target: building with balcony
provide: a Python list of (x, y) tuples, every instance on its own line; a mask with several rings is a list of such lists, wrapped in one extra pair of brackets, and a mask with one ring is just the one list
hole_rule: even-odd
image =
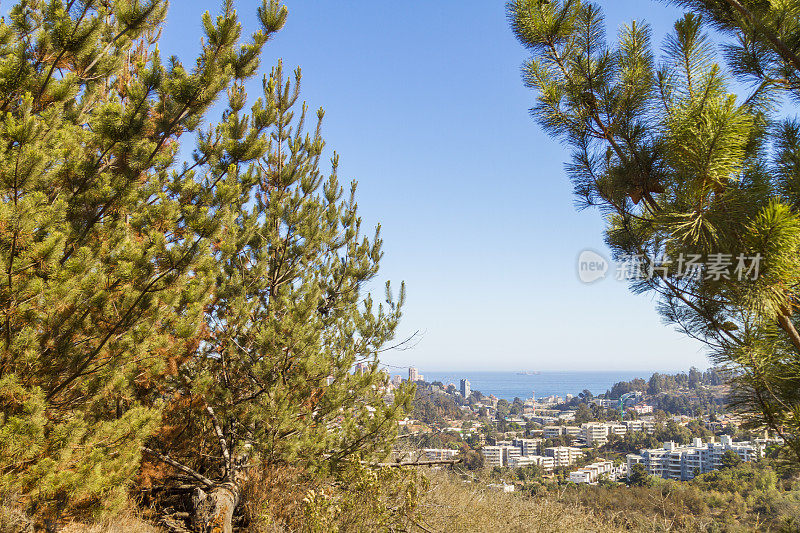
[(537, 465), (545, 471), (550, 473), (554, 467), (554, 461), (553, 457), (548, 457), (536, 455), (523, 455), (513, 459), (513, 462), (509, 466), (513, 468), (518, 468), (531, 465)]
[(542, 428), (544, 438), (559, 438), (562, 434), (562, 426), (546, 426)]
[(636, 432), (646, 432), (652, 434), (655, 430), (655, 423), (651, 420), (629, 420), (621, 422), (627, 429), (627, 431)]
[(546, 456), (552, 457), (554, 460), (554, 467), (568, 466), (572, 464), (583, 455), (583, 452), (577, 448), (566, 446), (561, 446), (557, 447), (553, 447), (545, 448), (544, 452)]
[(484, 462), (487, 467), (502, 467), (504, 463), (503, 462), (503, 446), (483, 446), (480, 451), (484, 457)]
[(512, 441), (512, 445), (518, 447), (521, 451), (521, 455), (524, 456), (535, 455), (539, 453), (539, 449), (541, 445), (541, 439), (515, 439)]
[(644, 464), (648, 474), (668, 479), (687, 481), (692, 479), (697, 475), (719, 469), (722, 463), (723, 454), (730, 449), (738, 454), (742, 461), (746, 462), (760, 459), (764, 454), (764, 447), (746, 441), (734, 443), (729, 435), (723, 435), (719, 442), (713, 442), (703, 443), (702, 439), (696, 437), (690, 446), (678, 446), (673, 442), (665, 442), (663, 448), (641, 450), (639, 454), (628, 454), (627, 459), (628, 472), (636, 464)]
[(570, 473), (570, 481), (577, 483), (596, 483), (603, 474), (607, 475), (612, 478), (615, 470), (612, 462), (607, 460), (602, 460), (585, 466), (577, 470)]

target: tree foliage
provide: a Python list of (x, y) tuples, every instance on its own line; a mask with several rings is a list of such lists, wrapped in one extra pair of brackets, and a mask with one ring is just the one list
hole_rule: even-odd
[[(52, 523), (62, 516), (111, 512), (124, 504), (145, 452), (148, 458), (137, 481), (147, 487), (184, 476), (208, 490), (227, 484), (236, 487), (253, 467), (293, 464), (310, 475), (347, 471), (387, 449), (398, 417), (414, 392), (407, 387), (394, 393), (394, 402), (384, 400), (386, 377), (377, 367), (378, 353), (395, 332), (404, 295), (394, 298), (387, 285), (385, 303), (376, 303), (362, 288), (376, 275), (382, 251), (380, 235), (363, 236), (352, 184), (346, 194), (336, 175), (337, 155), (327, 175), (318, 168), (324, 145), (318, 123), (306, 132), (306, 106), (298, 104), (300, 73), (287, 80), (279, 64), (263, 81), (263, 96), (247, 104), (244, 82), (259, 72), (261, 48), (284, 23), (288, 12), (275, 1), (263, 0), (255, 13), (259, 30), (245, 35), (232, 0), (222, 1), (220, 16), (203, 15), (204, 36), (198, 58), (189, 66), (172, 57), (163, 61), (158, 41), (168, 6), (167, 0), (19, 0), (0, 24), (0, 426), (0, 494)], [(221, 96), (225, 110), (217, 124), (204, 120)], [(180, 150), (186, 134), (196, 136), (193, 150)], [(367, 363), (367, 372), (350, 373), (356, 362)]]
[[(656, 293), (661, 314), (685, 333), (708, 344), (715, 361), (735, 374), (734, 404), (752, 416), (754, 425), (766, 425), (782, 434), (800, 455), (800, 345), (796, 311), (800, 273), (800, 219), (797, 212), (798, 125), (777, 115), (782, 95), (796, 96), (797, 65), (781, 44), (797, 49), (796, 2), (680, 1), (704, 14), (688, 13), (676, 23), (656, 59), (648, 26), (636, 20), (621, 29), (615, 46), (607, 43), (601, 8), (579, 0), (550, 1), (518, 0), (508, 4), (509, 21), (518, 39), (532, 54), (522, 69), (525, 84), (538, 92), (532, 114), (548, 133), (565, 141), (573, 152), (567, 168), (580, 207), (597, 207), (606, 217), (606, 241), (618, 261), (635, 263), (632, 291)], [(726, 48), (725, 58), (718, 54), (702, 25), (705, 19), (728, 31), (738, 40)], [(737, 95), (731, 84), (733, 78), (753, 82), (745, 96)], [(736, 6), (759, 7), (747, 17)]]

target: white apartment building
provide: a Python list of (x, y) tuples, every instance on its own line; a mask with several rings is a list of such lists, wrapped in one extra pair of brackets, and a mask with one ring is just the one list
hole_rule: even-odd
[(627, 431), (627, 426), (620, 424), (607, 424), (608, 431), (608, 435), (624, 436)]
[(513, 446), (503, 446), (503, 461), (505, 465), (510, 466), (513, 461), (521, 457), (522, 453), (519, 447)]
[(544, 450), (546, 456), (552, 457), (554, 460), (554, 467), (568, 466), (572, 464), (583, 455), (583, 452), (577, 448), (565, 446), (560, 446), (558, 447), (549, 447)]
[(696, 475), (712, 471), (720, 468), (723, 454), (728, 450), (732, 450), (738, 454), (743, 461), (754, 461), (763, 456), (764, 451), (762, 447), (754, 445), (746, 441), (734, 443), (729, 435), (723, 435), (719, 443), (711, 442), (704, 444), (701, 438), (695, 438), (691, 445), (685, 446), (678, 446), (673, 442), (665, 442), (663, 448), (655, 449), (641, 450), (639, 454), (628, 454), (627, 459), (628, 472), (636, 464), (644, 464), (649, 474), (669, 479), (686, 481), (693, 479)]
[(511, 466), (511, 463), (522, 456), (522, 449), (512, 445), (510, 441), (498, 441), (497, 445), (493, 446), (485, 446), (481, 448), (481, 452), (484, 456), (486, 466), (492, 467), (497, 466)]
[(453, 459), (460, 451), (453, 449), (439, 449), (427, 448), (422, 450), (427, 460), (436, 461)]
[(509, 464), (510, 467), (515, 468), (532, 465), (537, 465), (547, 472), (553, 471), (554, 465), (554, 461), (553, 457), (547, 457), (535, 455), (524, 455), (513, 459), (513, 463)]
[(536, 455), (539, 451), (541, 443), (541, 439), (513, 439), (512, 444), (521, 450), (521, 455), (524, 456)]
[(570, 473), (570, 481), (577, 483), (596, 483), (601, 475), (605, 474), (611, 477), (614, 472), (614, 467), (612, 462), (607, 460), (602, 460), (585, 466), (582, 468)]
[(483, 446), (480, 451), (484, 457), (484, 461), (486, 466), (491, 467), (503, 467), (503, 446)]
[(557, 438), (562, 435), (572, 436), (575, 437), (580, 436), (582, 432), (582, 428), (575, 426), (545, 426), (542, 431), (543, 431), (543, 438)]
[(588, 446), (600, 446), (608, 442), (608, 431), (605, 424), (597, 423), (586, 423), (581, 426), (584, 440)]
[(623, 436), (627, 431), (627, 426), (620, 424), (596, 423), (584, 423), (581, 427), (585, 441), (588, 446), (592, 446), (596, 445), (600, 446), (606, 444), (610, 435), (614, 435)]
[(645, 432), (652, 434), (655, 430), (655, 423), (651, 420), (628, 420), (621, 423), (626, 427), (628, 431), (635, 432)]
[(562, 435), (562, 426), (546, 426), (542, 428), (544, 438), (556, 438)]
[(544, 426), (549, 425), (555, 425), (559, 420), (555, 417), (551, 416), (537, 415), (529, 416), (528, 415), (527, 419), (533, 422), (540, 424)]

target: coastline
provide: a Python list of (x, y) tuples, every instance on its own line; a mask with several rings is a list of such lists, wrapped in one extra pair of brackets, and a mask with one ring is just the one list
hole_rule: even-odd
[(460, 379), (465, 378), (469, 380), (472, 390), (477, 390), (486, 395), (493, 395), (500, 399), (511, 401), (516, 397), (524, 400), (533, 396), (539, 398), (553, 395), (564, 397), (568, 394), (576, 395), (587, 389), (595, 395), (604, 393), (616, 383), (622, 381), (627, 381), (637, 378), (648, 380), (655, 371), (541, 371), (535, 374), (531, 373), (527, 374), (513, 371), (426, 371), (419, 369), (426, 382), (441, 381), (445, 386), (451, 382), (458, 388)]

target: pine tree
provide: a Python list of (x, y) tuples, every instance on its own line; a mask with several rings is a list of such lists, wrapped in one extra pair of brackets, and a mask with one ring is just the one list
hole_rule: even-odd
[[(378, 369), (378, 354), (395, 333), (404, 296), (403, 286), (396, 302), (387, 283), (385, 304), (375, 305), (370, 294), (362, 295), (362, 287), (377, 275), (382, 245), (378, 227), (372, 240), (363, 235), (355, 201), (355, 181), (346, 196), (337, 176), (338, 155), (334, 154), (329, 175), (319, 169), (324, 143), (320, 132), (323, 110), (316, 112), (316, 127), (306, 133), (307, 105), (299, 105), (300, 70), (287, 80), (279, 63), (263, 81), (263, 94), (244, 115), (245, 93), (240, 85), (229, 90), (229, 110), (209, 138), (228, 138), (218, 169), (240, 167), (227, 186), (236, 191), (213, 249), (215, 272), (214, 294), (205, 309), (205, 334), (195, 357), (180, 369), (167, 422), (172, 431), (161, 434), (150, 452), (156, 459), (169, 461), (195, 480), (195, 529), (205, 531), (217, 522), (229, 529), (249, 469), (296, 468), (312, 477), (353, 471), (347, 467), (387, 455), (397, 429), (397, 418), (408, 409), (414, 393), (410, 387), (395, 391), (392, 403), (384, 400), (388, 376)], [(258, 163), (243, 169), (231, 159), (258, 157)], [(367, 371), (352, 372), (356, 363), (367, 363)]]
[[(64, 513), (95, 513), (112, 510), (125, 501), (127, 489), (140, 464), (142, 445), (160, 426), (166, 379), (196, 352), (216, 272), (211, 246), (230, 221), (228, 205), (237, 201), (237, 165), (247, 165), (257, 151), (226, 136), (201, 137), (191, 163), (177, 164), (181, 136), (195, 131), (219, 94), (257, 72), (260, 48), (283, 23), (287, 13), (274, 2), (264, 2), (258, 12), (262, 28), (245, 41), (230, 0), (224, 3), (221, 17), (204, 16), (205, 39), (195, 65), (187, 69), (174, 57), (163, 63), (157, 42), (168, 5), (165, 0), (20, 0), (0, 26), (0, 223), (0, 489), (4, 499), (17, 498), (35, 514), (51, 522)], [(224, 149), (228, 144), (246, 147), (235, 155)]]
[[(607, 45), (601, 8), (579, 0), (517, 0), (508, 4), (508, 16), (516, 37), (533, 55), (523, 66), (524, 83), (538, 92), (532, 114), (550, 134), (566, 141), (574, 153), (567, 167), (580, 207), (597, 207), (606, 217), (606, 240), (617, 260), (634, 263), (641, 275), (633, 276), (632, 291), (657, 294), (661, 314), (685, 333), (708, 344), (713, 359), (735, 373), (733, 405), (752, 415), (752, 425), (765, 425), (783, 436), (800, 459), (800, 340), (797, 311), (800, 276), (800, 218), (797, 211), (800, 128), (794, 121), (780, 121), (776, 115), (782, 96), (797, 97), (798, 1), (770, 2), (727, 0), (677, 2), (698, 9), (720, 28), (733, 34), (738, 41), (726, 49), (727, 68), (703, 28), (703, 16), (691, 12), (676, 22), (657, 62), (652, 49), (649, 26), (635, 21), (620, 30), (616, 47)], [(732, 75), (753, 83), (742, 98), (730, 88)]]

